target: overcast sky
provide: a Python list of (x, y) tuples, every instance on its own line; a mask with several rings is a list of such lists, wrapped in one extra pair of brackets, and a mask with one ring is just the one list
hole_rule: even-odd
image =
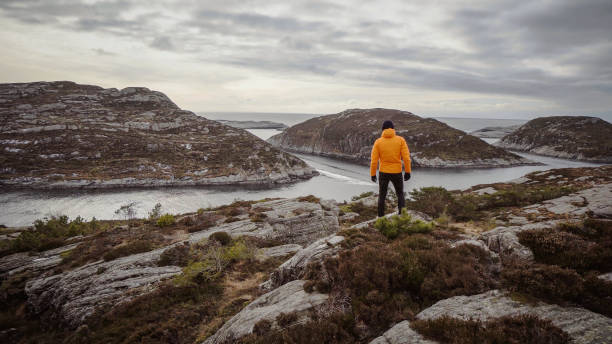
[(81, 0), (0, 0), (0, 82), (22, 82), (44, 80), (66, 80), (109, 87), (143, 86), (164, 92), (183, 108), (194, 111), (232, 111), (334, 113), (350, 108), (384, 107), (400, 109), (427, 116), (523, 118), (557, 114), (598, 115), (610, 121), (612, 117), (612, 0), (494, 1), (363, 1), (225, 0), (207, 1), (185, 0), (166, 1), (144, 0), (107, 1)]

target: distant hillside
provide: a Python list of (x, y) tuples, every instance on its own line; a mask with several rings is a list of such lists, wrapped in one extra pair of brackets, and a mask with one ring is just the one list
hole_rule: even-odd
[(496, 145), (507, 149), (523, 151), (542, 155), (587, 161), (608, 163), (612, 162), (612, 124), (600, 118), (583, 116), (553, 116), (537, 118), (528, 122), (515, 131), (503, 137)]
[(313, 118), (289, 128), (283, 132), (272, 137), (267, 141), (278, 147), (291, 151), (351, 160), (364, 164), (369, 163), (371, 148), (375, 140), (380, 136), (383, 121), (388, 119), (394, 122), (397, 134), (405, 137), (410, 149), (413, 166), (428, 167), (457, 168), (505, 167), (528, 164), (532, 162), (499, 148), (490, 145), (480, 139), (453, 128), (435, 119), (419, 117), (409, 112), (387, 109), (352, 109), (336, 114)]
[(471, 132), (470, 134), (477, 137), (484, 138), (500, 138), (511, 133), (520, 127), (520, 125), (514, 125), (512, 126), (507, 126), (505, 127), (501, 126), (487, 127)]
[(162, 93), (143, 88), (131, 87), (119, 90), (62, 81), (13, 84), (0, 84), (0, 185), (52, 188), (75, 187), (106, 187), (129, 186), (246, 184), (285, 183), (313, 176), (316, 172), (299, 159), (283, 152), (245, 131), (227, 126), (181, 109)]

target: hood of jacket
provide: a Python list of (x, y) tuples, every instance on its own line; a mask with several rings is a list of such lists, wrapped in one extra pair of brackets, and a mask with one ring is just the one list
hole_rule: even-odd
[(391, 128), (390, 128), (383, 130), (381, 137), (386, 138), (391, 138), (395, 136), (395, 130)]

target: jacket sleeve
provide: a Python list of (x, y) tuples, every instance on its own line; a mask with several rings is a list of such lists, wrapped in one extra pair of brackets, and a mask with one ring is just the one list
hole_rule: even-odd
[(378, 166), (379, 158), (378, 143), (378, 139), (374, 144), (371, 153), (370, 174), (370, 175), (375, 177)]
[(402, 142), (401, 153), (402, 160), (404, 161), (404, 168), (406, 173), (411, 173), (411, 165), (410, 152), (407, 144), (405, 140), (403, 138)]

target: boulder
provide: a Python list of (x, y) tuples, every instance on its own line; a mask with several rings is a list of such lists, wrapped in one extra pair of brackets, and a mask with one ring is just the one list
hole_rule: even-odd
[(414, 330), (410, 326), (410, 322), (406, 320), (397, 324), (388, 330), (382, 335), (373, 340), (368, 344), (436, 344), (437, 342), (428, 340)]
[(263, 283), (261, 287), (265, 290), (271, 290), (291, 281), (301, 278), (308, 264), (317, 261), (321, 261), (325, 258), (336, 254), (341, 249), (339, 245), (345, 238), (334, 234), (320, 239), (308, 246), (300, 250), (290, 259), (277, 268), (271, 275), (269, 281)]
[(324, 304), (328, 299), (328, 295), (315, 292), (311, 293), (304, 292), (304, 285), (305, 281), (299, 280), (294, 280), (261, 296), (252, 302), (237, 314), (225, 323), (215, 334), (205, 340), (203, 344), (213, 344), (230, 343), (240, 338), (253, 332), (253, 328), (256, 323), (262, 320), (266, 320), (271, 321), (275, 327), (275, 321), (278, 315), (282, 313), (297, 313), (298, 317), (305, 317), (308, 312), (316, 307)]

